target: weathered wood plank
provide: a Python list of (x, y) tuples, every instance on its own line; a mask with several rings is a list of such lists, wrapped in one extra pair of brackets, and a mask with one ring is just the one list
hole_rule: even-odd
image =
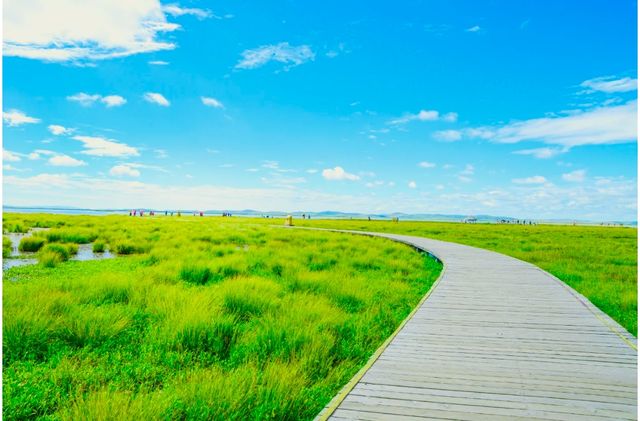
[(320, 415), (337, 419), (387, 420), (392, 419), (453, 419), (476, 420), (523, 419), (637, 419), (637, 364), (636, 339), (584, 298), (547, 273), (530, 264), (508, 256), (472, 247), (423, 238), (390, 234), (366, 233), (402, 242), (431, 253), (443, 261), (445, 268), (437, 287), (342, 401), (328, 405), (329, 410)]

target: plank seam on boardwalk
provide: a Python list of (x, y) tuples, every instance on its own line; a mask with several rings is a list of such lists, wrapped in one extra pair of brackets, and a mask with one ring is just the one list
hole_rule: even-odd
[[(578, 292), (554, 276), (532, 264), (515, 258), (475, 247), (425, 238), (383, 233), (329, 229), (322, 230), (384, 238), (408, 245), (443, 262), (443, 269), (438, 279), (410, 314), (341, 391), (320, 413), (316, 419), (340, 418), (357, 419), (377, 414), (376, 419), (425, 417), (457, 418), (464, 414), (464, 419), (514, 419), (518, 418), (565, 419), (578, 415), (585, 419), (607, 419), (615, 406), (616, 418), (636, 419), (637, 371), (636, 339)], [(460, 387), (471, 393), (488, 396), (483, 388), (492, 389), (493, 402), (504, 401), (505, 395), (522, 396), (521, 405), (497, 406), (494, 412), (468, 412), (471, 407), (464, 400), (433, 397), (434, 404), (419, 404), (432, 400), (423, 395), (426, 390), (436, 390), (451, 390)], [(616, 397), (611, 388), (615, 386), (629, 391), (629, 398)], [(565, 401), (568, 407), (548, 412), (548, 405), (555, 406)], [(506, 382), (513, 385), (513, 393), (502, 392)], [(402, 396), (392, 388), (404, 388), (408, 396)], [(412, 388), (422, 397), (417, 401), (412, 399)], [(609, 350), (605, 353), (595, 351), (592, 347)], [(532, 402), (533, 397), (549, 401)], [(544, 389), (553, 395), (545, 398)], [(631, 404), (619, 402), (631, 398)], [(450, 345), (439, 346), (441, 340)]]

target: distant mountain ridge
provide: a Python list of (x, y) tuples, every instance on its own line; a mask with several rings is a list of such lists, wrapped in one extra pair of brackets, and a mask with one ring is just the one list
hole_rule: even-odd
[[(473, 216), (480, 223), (494, 223), (502, 220), (511, 222), (521, 220), (555, 224), (570, 224), (574, 223), (585, 224), (599, 224), (603, 221), (597, 221), (573, 219), (547, 219), (519, 218), (507, 216), (497, 216), (484, 214), (478, 215), (417, 213), (413, 214), (400, 212), (386, 213), (366, 213), (333, 211), (329, 210), (316, 212), (296, 211), (289, 212), (281, 211), (263, 211), (251, 209), (241, 210), (204, 210), (204, 215), (221, 215), (224, 211), (235, 216), (256, 217), (266, 216), (273, 217), (283, 217), (287, 215), (298, 217), (305, 215), (310, 215), (312, 219), (366, 219), (370, 217), (373, 220), (389, 220), (396, 217), (400, 220), (446, 222), (462, 222), (466, 217)], [(2, 210), (10, 212), (26, 212), (30, 213), (43, 212), (70, 214), (85, 214), (89, 215), (104, 214), (128, 214), (130, 209), (96, 209), (62, 206), (40, 206), (36, 207), (4, 205)], [(201, 211), (190, 209), (159, 209), (139, 207), (131, 209), (140, 209), (147, 211), (154, 211), (160, 214), (166, 211), (173, 212), (192, 213)], [(633, 226), (637, 226), (637, 221), (604, 221), (606, 223), (612, 223)]]

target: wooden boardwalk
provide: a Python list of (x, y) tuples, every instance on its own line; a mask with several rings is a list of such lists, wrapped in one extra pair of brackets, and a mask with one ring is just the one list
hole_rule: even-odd
[(637, 363), (636, 340), (615, 322), (574, 291), (546, 272), (528, 263), (500, 254), (467, 246), (410, 236), (369, 233), (410, 244), (437, 256), (445, 265), (444, 272), (431, 294), (362, 376), (350, 385), (327, 406), (318, 418), (378, 420), (405, 419), (504, 420), (525, 419), (570, 420), (637, 419)]

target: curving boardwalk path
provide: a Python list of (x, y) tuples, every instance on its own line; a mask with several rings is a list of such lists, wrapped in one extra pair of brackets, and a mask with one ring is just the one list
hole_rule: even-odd
[(379, 420), (408, 419), (500, 420), (531, 419), (571, 420), (637, 419), (637, 365), (636, 340), (615, 322), (574, 291), (546, 272), (528, 263), (498, 253), (462, 245), (417, 237), (376, 233), (365, 233), (407, 243), (437, 256), (446, 266), (431, 294), (362, 376), (353, 380), (354, 387), (349, 386), (328, 405), (318, 418)]

